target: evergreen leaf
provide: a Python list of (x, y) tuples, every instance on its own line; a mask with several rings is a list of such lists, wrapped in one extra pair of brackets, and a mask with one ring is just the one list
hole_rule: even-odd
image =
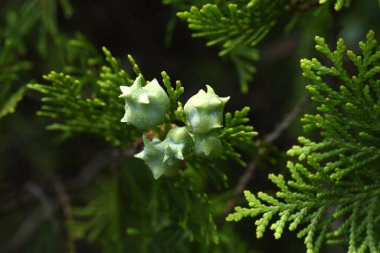
[(120, 64), (111, 54), (108, 50), (103, 48), (106, 60), (102, 66), (95, 66), (99, 69), (95, 72), (92, 66), (88, 66), (87, 70), (80, 73), (74, 70), (75, 76), (62, 73), (52, 72), (43, 78), (51, 84), (30, 83), (28, 87), (45, 95), (42, 99), (45, 103), (41, 108), (37, 115), (49, 117), (55, 121), (47, 129), (62, 131), (66, 137), (81, 133), (91, 133), (99, 136), (119, 147), (124, 141), (129, 140), (136, 135), (136, 131), (133, 127), (127, 126), (127, 129), (119, 122), (124, 109), (123, 103), (117, 98), (120, 92), (118, 87), (126, 84), (130, 85), (133, 81), (125, 71), (121, 69)]
[(22, 99), (26, 91), (26, 86), (19, 88), (16, 92), (11, 95), (8, 99), (0, 108), (0, 119), (7, 115), (8, 114), (10, 114), (14, 112), (17, 105)]
[[(281, 235), (285, 222), (290, 221), (289, 230), (299, 229), (298, 237), (303, 237), (308, 252), (319, 252), (323, 242), (332, 243), (345, 243), (349, 252), (380, 252), (380, 235), (379, 231), (380, 219), (376, 211), (380, 208), (379, 187), (380, 173), (377, 167), (380, 160), (380, 115), (377, 108), (380, 101), (379, 68), (380, 60), (379, 47), (375, 39), (374, 31), (369, 31), (366, 42), (360, 42), (361, 55), (357, 55), (347, 49), (342, 39), (338, 40), (336, 50), (332, 51), (321, 37), (316, 38), (316, 49), (326, 56), (332, 63), (329, 67), (314, 58), (301, 60), (301, 66), (304, 75), (310, 83), (307, 88), (317, 105), (318, 114), (304, 116), (303, 121), (307, 129), (318, 129), (321, 135), (321, 140), (313, 141), (304, 137), (299, 138), (300, 145), (295, 146), (288, 151), (288, 155), (298, 157), (298, 163), (288, 162), (291, 178), (285, 182), (282, 175), (269, 177), (279, 188), (275, 198), (260, 192), (256, 197), (250, 193), (246, 195), (250, 208), (236, 207), (235, 213), (228, 215), (227, 220), (236, 221), (246, 217), (256, 217), (257, 234), (260, 238), (272, 219), (277, 218), (271, 223), (277, 239)], [(345, 69), (348, 58), (357, 69), (355, 75)]]
[(225, 118), (225, 125), (220, 135), (223, 144), (223, 148), (224, 156), (232, 159), (236, 161), (243, 166), (245, 166), (245, 162), (241, 158), (241, 154), (235, 150), (238, 149), (247, 151), (251, 151), (255, 149), (254, 144), (252, 138), (258, 135), (254, 130), (253, 126), (248, 125), (249, 120), (248, 115), (250, 108), (245, 106), (241, 111), (236, 111), (233, 115), (230, 113), (226, 113)]

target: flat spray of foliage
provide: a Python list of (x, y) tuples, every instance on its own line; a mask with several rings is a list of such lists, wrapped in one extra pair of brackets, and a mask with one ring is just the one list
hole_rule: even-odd
[[(52, 72), (44, 77), (47, 83), (31, 83), (28, 87), (43, 94), (43, 104), (38, 114), (50, 118), (53, 122), (48, 126), (48, 130), (58, 130), (66, 137), (82, 133), (88, 133), (99, 137), (109, 142), (121, 156), (117, 172), (102, 179), (90, 205), (75, 209), (75, 220), (69, 225), (73, 238), (85, 238), (100, 245), (105, 252), (124, 252), (128, 249), (137, 252), (191, 252), (190, 243), (200, 249), (196, 252), (227, 249), (232, 242), (222, 231), (217, 231), (213, 216), (213, 207), (205, 191), (211, 181), (216, 188), (226, 187), (226, 178), (211, 158), (186, 153), (185, 162), (173, 177), (161, 177), (155, 181), (146, 166), (131, 156), (141, 151), (137, 146), (142, 144), (142, 134), (159, 138), (165, 137), (170, 129), (176, 129), (175, 123), (188, 124), (180, 98), (184, 90), (180, 81), (175, 82), (174, 87), (167, 73), (162, 71), (162, 80), (170, 102), (170, 106), (161, 125), (153, 125), (143, 130), (119, 121), (124, 113), (124, 101), (119, 98), (121, 85), (124, 91), (134, 83), (136, 78), (121, 68), (120, 61), (111, 55), (111, 53), (104, 47), (105, 61), (93, 63), (90, 58), (87, 71), (72, 74)], [(244, 166), (240, 153), (236, 149), (249, 148), (254, 149), (251, 138), (257, 135), (252, 126), (247, 125), (249, 108), (247, 107), (239, 111), (225, 114), (224, 127), (215, 131), (222, 144), (223, 152), (218, 159), (232, 159)], [(128, 57), (138, 82), (147, 83), (140, 69), (132, 57)], [(149, 141), (144, 137), (144, 143)], [(220, 242), (219, 246), (214, 245)]]
[(307, 88), (317, 105), (318, 113), (313, 115), (306, 114), (302, 119), (305, 131), (317, 129), (321, 137), (314, 141), (305, 137), (299, 137), (300, 146), (295, 146), (288, 151), (288, 155), (297, 157), (299, 161), (288, 161), (288, 167), (291, 178), (286, 180), (285, 176), (270, 174), (269, 178), (279, 189), (275, 196), (260, 192), (255, 195), (246, 190), (245, 194), (249, 208), (237, 207), (234, 213), (228, 216), (228, 221), (238, 221), (245, 217), (256, 217), (256, 234), (259, 239), (268, 228), (274, 231), (275, 238), (280, 238), (287, 226), (291, 230), (298, 230), (298, 237), (303, 237), (308, 253), (318, 252), (325, 241), (329, 244), (345, 244), (348, 252), (380, 252), (380, 246), (380, 184), (380, 172), (378, 166), (380, 159), (380, 83), (379, 79), (380, 69), (380, 50), (372, 31), (367, 34), (367, 42), (360, 42), (359, 46), (362, 52), (358, 55), (347, 49), (342, 39), (338, 40), (336, 51), (331, 51), (322, 37), (316, 37), (316, 49), (330, 61), (327, 65), (314, 58), (310, 60), (304, 59), (300, 61), (303, 74), (310, 82)]
[(188, 23), (188, 27), (193, 31), (193, 37), (204, 37), (207, 41), (207, 46), (219, 45), (221, 49), (219, 55), (226, 57), (232, 61), (236, 68), (240, 81), (240, 88), (243, 93), (248, 92), (248, 88), (256, 69), (254, 65), (260, 58), (259, 50), (255, 48), (270, 32), (281, 19), (285, 16), (293, 15), (298, 12), (301, 13), (315, 5), (329, 3), (334, 5), (334, 9), (338, 11), (350, 5), (351, 0), (321, 0), (317, 1), (291, 0), (243, 0), (239, 1), (223, 0), (204, 1), (200, 0), (196, 1), (176, 0), (163, 0), (163, 4), (172, 4), (178, 11), (177, 16)]
[(253, 64), (259, 59), (259, 53), (254, 47), (264, 38), (275, 24), (287, 1), (283, 0), (279, 1), (242, 1), (237, 3), (230, 1), (222, 1), (222, 3), (206, 3), (200, 7), (192, 6), (190, 10), (178, 13), (178, 17), (188, 22), (189, 28), (194, 31), (193, 37), (205, 37), (208, 41), (207, 46), (217, 45), (221, 45), (220, 56), (228, 56), (235, 65), (240, 78), (241, 88), (243, 92), (248, 92), (248, 82), (252, 80), (252, 76), (256, 69)]

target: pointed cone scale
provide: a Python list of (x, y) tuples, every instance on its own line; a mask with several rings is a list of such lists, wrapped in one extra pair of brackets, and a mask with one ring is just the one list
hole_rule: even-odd
[(213, 88), (211, 86), (207, 85), (206, 84), (207, 91), (208, 92), (206, 93), (215, 94), (215, 92)]
[(147, 95), (148, 94), (141, 94), (137, 99), (138, 103), (143, 104), (149, 104), (149, 99)]
[(225, 104), (230, 100), (230, 96), (226, 97), (220, 97), (220, 101), (221, 100), (223, 104)]
[(142, 77), (140, 74), (135, 80), (131, 87), (136, 88), (134, 89), (138, 89), (141, 88), (142, 84), (141, 85)]
[(144, 151), (142, 151), (134, 155), (135, 158), (138, 158), (144, 160), (145, 155)]

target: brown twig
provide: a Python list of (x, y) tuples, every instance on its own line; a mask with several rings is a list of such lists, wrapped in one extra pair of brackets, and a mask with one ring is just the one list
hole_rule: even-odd
[(70, 253), (74, 253), (76, 252), (75, 245), (75, 240), (73, 239), (69, 230), (69, 226), (73, 223), (73, 219), (72, 208), (70, 198), (62, 182), (57, 178), (54, 181), (54, 188), (57, 194), (60, 205), (62, 208), (66, 221), (66, 228), (67, 244), (68, 252)]
[[(22, 248), (22, 247), (37, 230), (44, 221), (52, 217), (52, 214), (56, 211), (58, 206), (56, 202), (49, 199), (42, 189), (37, 185), (32, 183), (28, 183), (25, 188), (33, 196), (40, 202), (41, 202), (41, 206), (35, 209), (22, 223), (17, 231), (12, 238), (8, 244), (0, 248), (0, 252), (5, 253), (12, 252), (16, 252)], [(52, 223), (54, 228), (56, 224)]]
[(51, 210), (47, 211), (45, 208), (41, 207), (36, 208), (22, 223), (17, 231), (8, 244), (0, 248), (0, 253), (8, 253), (17, 252), (23, 247), (25, 243), (29, 241), (30, 237), (32, 237), (40, 226), (44, 223), (46, 219), (50, 218), (57, 209), (58, 205), (54, 203)]
[(308, 100), (307, 96), (306, 98), (303, 99), (293, 107), (293, 109), (287, 114), (285, 116), (281, 122), (277, 125), (276, 126), (273, 131), (268, 134), (264, 137), (265, 142), (266, 142), (270, 144), (276, 141), (297, 117), (302, 109), (304, 105)]
[[(231, 198), (228, 202), (224, 210), (224, 217), (228, 215), (233, 209), (237, 204), (239, 200), (241, 195), (248, 184), (253, 177), (258, 166), (257, 161), (253, 160), (249, 162), (245, 171), (238, 181), (238, 183), (234, 189), (233, 194)], [(304, 98), (298, 103), (292, 109), (274, 129), (271, 133), (267, 134), (264, 138), (264, 140), (267, 144), (271, 144), (277, 140), (297, 117), (304, 105), (308, 100), (308, 98)], [(269, 151), (265, 148), (262, 153), (264, 155)]]

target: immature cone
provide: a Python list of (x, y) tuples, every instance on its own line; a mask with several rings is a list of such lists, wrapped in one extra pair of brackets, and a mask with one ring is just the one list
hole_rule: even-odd
[(148, 83), (146, 86), (142, 87), (141, 82), (142, 78), (140, 75), (135, 81), (132, 86), (120, 86), (122, 93), (119, 97), (125, 99), (125, 114), (121, 121), (122, 122), (126, 122), (127, 124), (131, 124), (141, 129), (148, 129), (158, 125), (163, 122), (165, 114), (169, 110), (170, 106), (170, 102), (169, 98), (166, 93), (163, 89), (159, 84), (157, 80), (155, 79)]
[(177, 160), (184, 160), (184, 154), (188, 153), (192, 146), (192, 139), (188, 131), (187, 127), (179, 127), (170, 130), (167, 135), (164, 141), (156, 146), (161, 149), (165, 154), (163, 161), (171, 164), (177, 162)]
[(190, 98), (187, 102), (184, 107), (184, 111), (190, 127), (191, 131), (196, 134), (204, 134), (209, 132), (214, 129), (220, 128), (222, 127), (223, 113), (224, 106), (230, 98), (228, 97), (219, 97), (210, 86), (206, 85), (207, 89), (207, 93), (203, 90), (201, 90), (195, 95)]
[(177, 164), (170, 164), (164, 161), (165, 154), (162, 149), (157, 146), (157, 144), (161, 143), (159, 139), (153, 139), (153, 141), (149, 141), (145, 136), (143, 136), (144, 146), (144, 150), (134, 156), (143, 160), (152, 172), (154, 178), (157, 179), (163, 175), (174, 175), (177, 170)]
[(192, 147), (192, 139), (188, 132), (187, 127), (178, 127), (170, 130), (167, 135), (164, 141), (161, 142), (159, 139), (155, 139), (151, 142), (143, 135), (144, 146), (144, 150), (141, 152), (135, 155), (135, 157), (144, 160), (152, 172), (155, 179), (158, 179), (160, 176), (165, 175), (169, 176), (175, 174), (178, 168), (178, 164), (179, 160), (184, 160), (185, 154), (189, 152)]

